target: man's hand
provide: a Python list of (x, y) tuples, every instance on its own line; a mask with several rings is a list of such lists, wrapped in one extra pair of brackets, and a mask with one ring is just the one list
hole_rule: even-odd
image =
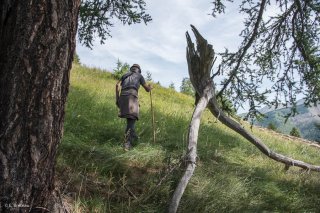
[(150, 92), (153, 88), (151, 84), (146, 85), (148, 84), (146, 84), (141, 85), (144, 87), (145, 91)]

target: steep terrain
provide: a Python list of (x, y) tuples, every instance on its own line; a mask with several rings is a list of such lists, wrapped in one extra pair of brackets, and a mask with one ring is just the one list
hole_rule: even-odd
[[(193, 109), (194, 101), (192, 97), (155, 85), (153, 96), (156, 125), (156, 143), (153, 143), (149, 92), (140, 91), (141, 118), (137, 123), (137, 128), (140, 138), (135, 144), (133, 149), (127, 152), (122, 149), (125, 121), (117, 117), (118, 111), (115, 104), (115, 82), (110, 73), (97, 69), (74, 65), (71, 74), (71, 82), (66, 113), (64, 138), (59, 147), (56, 179), (65, 207), (73, 212), (166, 212), (167, 204), (180, 176), (184, 164), (181, 157), (186, 153), (188, 128)], [(254, 146), (219, 122), (207, 111), (202, 120), (199, 134), (197, 167), (181, 201), (178, 212), (199, 212), (318, 212), (320, 204), (320, 174), (292, 167), (286, 172), (283, 165), (273, 161), (262, 154)], [(275, 151), (311, 163), (320, 164), (320, 149), (301, 142), (299, 140), (285, 139), (271, 132), (248, 126), (247, 128)]]

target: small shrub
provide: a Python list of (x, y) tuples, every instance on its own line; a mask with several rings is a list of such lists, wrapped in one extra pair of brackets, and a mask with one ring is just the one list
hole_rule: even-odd
[(120, 80), (123, 75), (129, 70), (130, 66), (128, 63), (125, 63), (121, 62), (118, 58), (117, 64), (116, 62), (117, 66), (113, 71), (113, 75), (115, 79)]
[(175, 90), (175, 86), (173, 82), (171, 82), (169, 86), (169, 88)]
[(267, 127), (269, 129), (275, 131), (277, 131), (277, 128), (275, 124), (273, 123), (269, 123)]
[(73, 62), (76, 64), (81, 65), (80, 59), (78, 54), (76, 52), (74, 55)]
[(290, 132), (290, 135), (293, 136), (297, 137), (301, 137), (299, 130), (295, 127), (294, 126)]
[(180, 87), (180, 92), (188, 95), (193, 96), (195, 95), (195, 91), (191, 82), (189, 78), (185, 77), (184, 79), (183, 77), (182, 83)]

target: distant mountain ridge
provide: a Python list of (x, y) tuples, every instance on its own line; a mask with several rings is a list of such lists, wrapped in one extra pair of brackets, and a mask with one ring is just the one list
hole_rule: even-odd
[(261, 120), (255, 120), (254, 125), (266, 127), (271, 123), (275, 125), (279, 131), (285, 134), (289, 134), (293, 127), (295, 127), (299, 129), (302, 138), (306, 139), (320, 142), (320, 131), (316, 124), (320, 124), (320, 104), (316, 105), (318, 106), (306, 107), (304, 104), (304, 100), (302, 99), (297, 102), (297, 110), (298, 114), (293, 117), (290, 117), (285, 124), (285, 116), (290, 112), (290, 108), (283, 108), (277, 109), (266, 107), (262, 108), (261, 111), (266, 117)]
[[(290, 109), (290, 105), (289, 107), (281, 106), (276, 109), (274, 108), (276, 107), (271, 106), (273, 107), (264, 106), (266, 107), (261, 108), (259, 111), (264, 114), (269, 112), (272, 111), (278, 110), (286, 108)], [(297, 106), (302, 105), (304, 105), (304, 99), (299, 99), (301, 100), (298, 100), (296, 104)]]

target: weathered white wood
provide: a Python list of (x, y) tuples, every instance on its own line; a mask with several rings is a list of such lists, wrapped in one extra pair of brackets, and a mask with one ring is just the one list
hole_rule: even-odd
[[(218, 120), (241, 135), (254, 145), (264, 154), (270, 158), (276, 161), (283, 163), (288, 166), (295, 166), (308, 170), (320, 172), (320, 166), (316, 165), (309, 164), (302, 161), (287, 157), (287, 156), (277, 153), (273, 151), (268, 147), (258, 138), (257, 138), (245, 129), (238, 123), (230, 118), (220, 109), (219, 108), (214, 96), (210, 101), (208, 105), (208, 107), (213, 114), (218, 118)], [(220, 115), (219, 117), (216, 115)]]
[(171, 202), (169, 206), (169, 213), (175, 213), (177, 210), (179, 203), (188, 183), (190, 179), (194, 172), (196, 166), (197, 150), (197, 146), (198, 134), (200, 123), (202, 113), (206, 108), (210, 99), (211, 99), (212, 95), (211, 91), (207, 89), (207, 92), (200, 98), (198, 103), (197, 104), (193, 113), (192, 119), (190, 123), (189, 129), (188, 144), (188, 154), (186, 160), (186, 168), (185, 172), (178, 185), (173, 195)]
[(215, 95), (215, 90), (213, 80), (210, 74), (213, 65), (215, 61), (214, 55), (215, 55), (213, 48), (200, 34), (194, 26), (191, 26), (196, 38), (197, 46), (196, 50), (188, 33), (186, 33), (187, 43), (187, 59), (190, 79), (195, 89), (197, 97), (200, 97), (193, 114), (189, 130), (187, 157), (187, 164), (185, 172), (178, 185), (176, 188), (169, 206), (169, 213), (176, 213), (179, 203), (189, 181), (196, 167), (198, 130), (199, 130), (201, 114), (207, 106), (215, 117), (224, 124), (241, 135), (258, 148), (263, 153), (272, 159), (285, 164), (286, 168), (290, 166), (296, 166), (305, 169), (320, 172), (320, 166), (306, 163), (274, 152), (259, 139), (255, 137), (238, 123), (226, 115), (219, 107)]
[(190, 79), (193, 85), (197, 84), (196, 90), (198, 94), (201, 94), (192, 116), (189, 128), (187, 157), (186, 158), (187, 163), (185, 172), (176, 188), (169, 206), (168, 213), (176, 213), (179, 203), (189, 181), (194, 171), (196, 166), (198, 133), (200, 124), (201, 115), (207, 106), (214, 93), (213, 83), (210, 77), (210, 72), (214, 62), (214, 52), (212, 46), (204, 39), (201, 36), (193, 26), (193, 30), (197, 39), (197, 50), (195, 50), (194, 46), (188, 33), (186, 33), (187, 40), (188, 44), (187, 51), (187, 58), (189, 70)]
[[(190, 78), (194, 80), (191, 81), (195, 89), (200, 97), (204, 94), (204, 82), (210, 81), (210, 73), (209, 66), (211, 70), (211, 67), (212, 57), (214, 57), (214, 53), (211, 46), (207, 42), (199, 33), (194, 26), (191, 26), (197, 40), (197, 52), (194, 48), (189, 36), (187, 34), (188, 47), (187, 52)], [(219, 107), (214, 93), (215, 89), (213, 83), (210, 84), (213, 95), (209, 102), (208, 107), (214, 116), (221, 122), (241, 135), (254, 145), (264, 154), (272, 159), (277, 161), (283, 163), (288, 166), (296, 166), (305, 169), (320, 172), (320, 166), (316, 165), (309, 164), (286, 156), (273, 151), (267, 146), (258, 138), (257, 138), (235, 121), (227, 116)]]

